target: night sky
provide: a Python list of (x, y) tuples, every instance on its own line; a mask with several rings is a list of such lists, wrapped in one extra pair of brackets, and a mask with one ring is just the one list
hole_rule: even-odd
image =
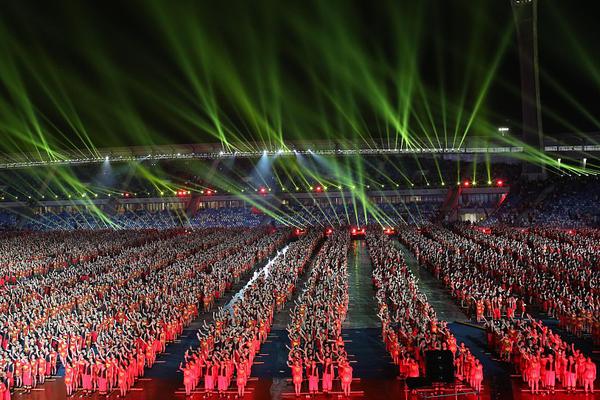
[[(455, 135), (494, 135), (494, 126), (507, 125), (515, 131), (519, 130), (521, 111), (517, 50), (511, 6), (508, 0), (433, 0), (425, 1), (222, 1), (34, 2), (20, 1), (4, 2), (0, 22), (0, 134), (3, 138), (0, 151), (9, 152), (55, 149), (177, 143), (260, 141), (268, 143), (290, 139), (387, 137), (397, 142), (400, 130), (417, 145), (426, 145), (431, 140), (450, 145)], [(539, 7), (539, 43), (544, 132), (553, 136), (575, 131), (600, 131), (595, 115), (599, 115), (600, 56), (597, 6), (593, 2), (540, 0)]]

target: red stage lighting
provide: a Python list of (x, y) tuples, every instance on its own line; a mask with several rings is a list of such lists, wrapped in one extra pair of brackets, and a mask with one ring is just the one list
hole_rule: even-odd
[(502, 180), (497, 180), (497, 185), (498, 187), (502, 187), (504, 185), (504, 181)]
[(265, 194), (267, 193), (267, 189), (264, 187), (260, 187), (259, 189), (259, 193), (261, 194)]
[(466, 187), (470, 186), (470, 182), (469, 181), (465, 181), (464, 184), (465, 188)]
[(320, 193), (321, 191), (322, 193), (323, 188), (320, 186), (316, 186), (315, 191)]
[(355, 237), (360, 236), (364, 236), (365, 234), (365, 229), (363, 228), (358, 227), (356, 228), (352, 228), (351, 232), (351, 236)]
[(306, 230), (304, 229), (296, 228), (294, 232), (296, 234), (294, 235), (298, 237), (306, 233)]
[(333, 233), (333, 229), (331, 228), (327, 228), (325, 232), (326, 235), (328, 236), (332, 234)]

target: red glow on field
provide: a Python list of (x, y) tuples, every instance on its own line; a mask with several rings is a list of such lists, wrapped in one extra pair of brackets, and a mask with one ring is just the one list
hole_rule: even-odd
[(364, 236), (365, 234), (365, 229), (363, 228), (357, 227), (353, 227), (351, 230), (351, 236)]

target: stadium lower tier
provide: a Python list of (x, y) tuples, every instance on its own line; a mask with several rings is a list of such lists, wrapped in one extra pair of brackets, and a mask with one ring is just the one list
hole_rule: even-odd
[(594, 390), (599, 347), (598, 232), (592, 229), (569, 233), (551, 229), (479, 228), (466, 225), (403, 226), (396, 232), (371, 225), (358, 235), (349, 227), (299, 230), (269, 225), (238, 228), (101, 230), (34, 232), (3, 232), (1, 242), (0, 283), (0, 400), (15, 398), (32, 399), (95, 398), (162, 399), (235, 397), (253, 399), (309, 397), (417, 398), (451, 395), (461, 399), (526, 399), (548, 394), (556, 398), (600, 398)]

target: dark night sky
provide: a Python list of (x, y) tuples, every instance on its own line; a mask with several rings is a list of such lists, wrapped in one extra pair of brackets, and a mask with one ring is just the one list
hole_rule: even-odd
[[(0, 48), (10, 47), (10, 54), (18, 54), (29, 63), (16, 62), (26, 81), (45, 67), (44, 60), (36, 58), (34, 49), (42, 47), (58, 74), (65, 74), (70, 100), (81, 113), (96, 146), (145, 144), (142, 135), (130, 135), (119, 132), (112, 137), (101, 132), (115, 128), (110, 121), (115, 109), (104, 110), (115, 103), (115, 90), (106, 88), (106, 82), (99, 78), (98, 60), (89, 54), (97, 54), (109, 60), (110, 69), (120, 75), (119, 80), (129, 85), (129, 76), (137, 81), (126, 89), (127, 99), (143, 121), (163, 137), (151, 137), (154, 143), (209, 141), (209, 137), (192, 138), (186, 131), (191, 129), (189, 122), (177, 121), (176, 114), (157, 114), (157, 107), (138, 86), (146, 86), (158, 93), (173, 95), (174, 83), (186, 86), (181, 70), (164, 39), (164, 34), (145, 9), (149, 3), (139, 1), (121, 2), (30, 2), (14, 1), (3, 5), (0, 23), (5, 26), (5, 34), (0, 35)], [(425, 25), (417, 39), (419, 73), (424, 84), (433, 91), (440, 89), (439, 70), (444, 70), (446, 95), (455, 103), (469, 78), (463, 75), (469, 61), (475, 64), (475, 74), (484, 75), (506, 28), (513, 22), (509, 0), (429, 0), (385, 2), (355, 1), (339, 2), (341, 24), (346, 23), (343, 16), (350, 15), (354, 21), (346, 25), (368, 57), (379, 53), (370, 51), (377, 47), (383, 54), (383, 60), (393, 60), (398, 42), (394, 36), (388, 12), (396, 3), (400, 13), (423, 9)], [(583, 131), (596, 131), (600, 129), (585, 113), (600, 115), (600, 80), (594, 78), (595, 65), (600, 77), (600, 51), (597, 7), (594, 2), (539, 0), (539, 35), (542, 102), (549, 112), (544, 115), (544, 130), (551, 135), (567, 132), (574, 128)], [(290, 32), (296, 20), (305, 23), (309, 37), (312, 29), (320, 24), (314, 16), (318, 2), (224, 2), (172, 2), (200, 17), (210, 45), (224, 49), (243, 77), (248, 73), (243, 67), (248, 61), (248, 42), (239, 26), (249, 20), (260, 40), (276, 34), (279, 48), (276, 53), (285, 85), (292, 81), (294, 90), (305, 87), (308, 94), (298, 95), (300, 106), (312, 109), (314, 101), (307, 67), (320, 64), (320, 60), (295, 55), (307, 44)], [(491, 124), (510, 124), (518, 127), (521, 112), (516, 39), (513, 34), (486, 96), (484, 116)], [(69, 136), (67, 125), (38, 84), (28, 84), (28, 95), (38, 110)], [(227, 91), (216, 88), (216, 95), (222, 112), (234, 126), (243, 127), (245, 122), (238, 107), (232, 105)], [(14, 102), (6, 88), (6, 74), (0, 83), (0, 98)], [(371, 109), (362, 105), (366, 123), (376, 120)], [(468, 56), (468, 42), (478, 41), (474, 59)], [(467, 98), (476, 97), (478, 85), (474, 85), (467, 90)], [(76, 90), (79, 84), (86, 87), (87, 92)], [(435, 45), (441, 45), (441, 60)], [(0, 115), (0, 131), (5, 123)], [(326, 33), (334, 28), (322, 27)], [(579, 43), (580, 51), (572, 43)], [(472, 38), (475, 31), (480, 37)]]

